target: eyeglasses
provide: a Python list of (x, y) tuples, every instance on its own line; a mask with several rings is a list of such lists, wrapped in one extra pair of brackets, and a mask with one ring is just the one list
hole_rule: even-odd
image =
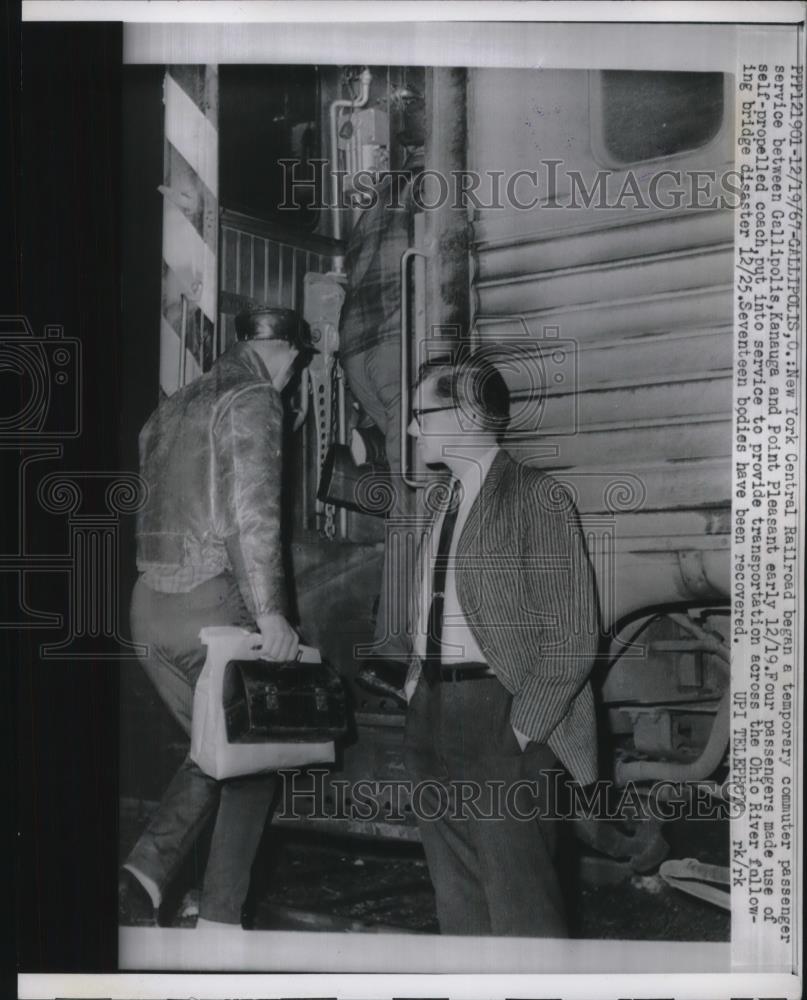
[(422, 415), (430, 413), (452, 410), (457, 409), (457, 404), (453, 404), (449, 405), (423, 408), (412, 408), (411, 412), (413, 417), (419, 425), (420, 423)]

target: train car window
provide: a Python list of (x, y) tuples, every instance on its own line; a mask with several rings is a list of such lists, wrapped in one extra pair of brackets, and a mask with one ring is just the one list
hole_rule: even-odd
[(299, 207), (279, 209), (284, 200), (283, 169), (277, 162), (281, 159), (301, 160), (299, 177), (306, 178), (314, 174), (309, 162), (322, 156), (320, 145), (320, 96), (318, 67), (312, 66), (246, 65), (222, 65), (219, 70), (220, 202), (223, 208), (241, 212), (264, 221), (313, 230), (319, 220), (319, 211), (314, 206), (315, 190), (299, 184), (293, 192)]
[(701, 147), (713, 139), (720, 129), (724, 114), (724, 75), (719, 73), (604, 71), (597, 74), (599, 82), (599, 100), (594, 103), (593, 129), (598, 150), (611, 163), (621, 165), (671, 156)]

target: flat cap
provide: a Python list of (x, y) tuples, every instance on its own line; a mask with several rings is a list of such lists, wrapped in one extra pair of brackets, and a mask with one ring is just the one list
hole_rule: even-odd
[(238, 313), (235, 318), (236, 335), (239, 341), (267, 340), (283, 340), (295, 347), (299, 352), (319, 353), (312, 343), (309, 326), (301, 316), (294, 309), (261, 305), (254, 305)]

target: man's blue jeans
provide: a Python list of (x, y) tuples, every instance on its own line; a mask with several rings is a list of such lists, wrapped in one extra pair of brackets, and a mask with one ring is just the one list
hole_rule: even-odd
[[(162, 893), (171, 881), (207, 820), (217, 813), (202, 892), (199, 915), (206, 920), (238, 924), (249, 887), (251, 869), (278, 782), (274, 775), (257, 775), (219, 781), (207, 776), (187, 756), (167, 788), (156, 812), (125, 862), (127, 867), (148, 877)], [(233, 625), (255, 627), (232, 575), (223, 574), (184, 594), (159, 594), (140, 581), (135, 586), (131, 607), (132, 638), (148, 647), (148, 655), (141, 661), (158, 694), (188, 735), (191, 728), (193, 690), (206, 659), (206, 650), (197, 637), (202, 626)]]

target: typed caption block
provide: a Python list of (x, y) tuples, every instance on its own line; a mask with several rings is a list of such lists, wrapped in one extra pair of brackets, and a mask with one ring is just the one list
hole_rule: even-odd
[(737, 75), (736, 168), (740, 174), (741, 196), (735, 227), (735, 306), (732, 590), (732, 722), (731, 777), (743, 800), (741, 815), (732, 821), (731, 879), (733, 968), (761, 971), (789, 970), (795, 962), (797, 939), (797, 823), (800, 788), (798, 747), (801, 653), (798, 623), (802, 584), (799, 569), (799, 505), (801, 422), (800, 402), (804, 195), (803, 68), (783, 59), (760, 60), (758, 47), (755, 58), (739, 63)]

